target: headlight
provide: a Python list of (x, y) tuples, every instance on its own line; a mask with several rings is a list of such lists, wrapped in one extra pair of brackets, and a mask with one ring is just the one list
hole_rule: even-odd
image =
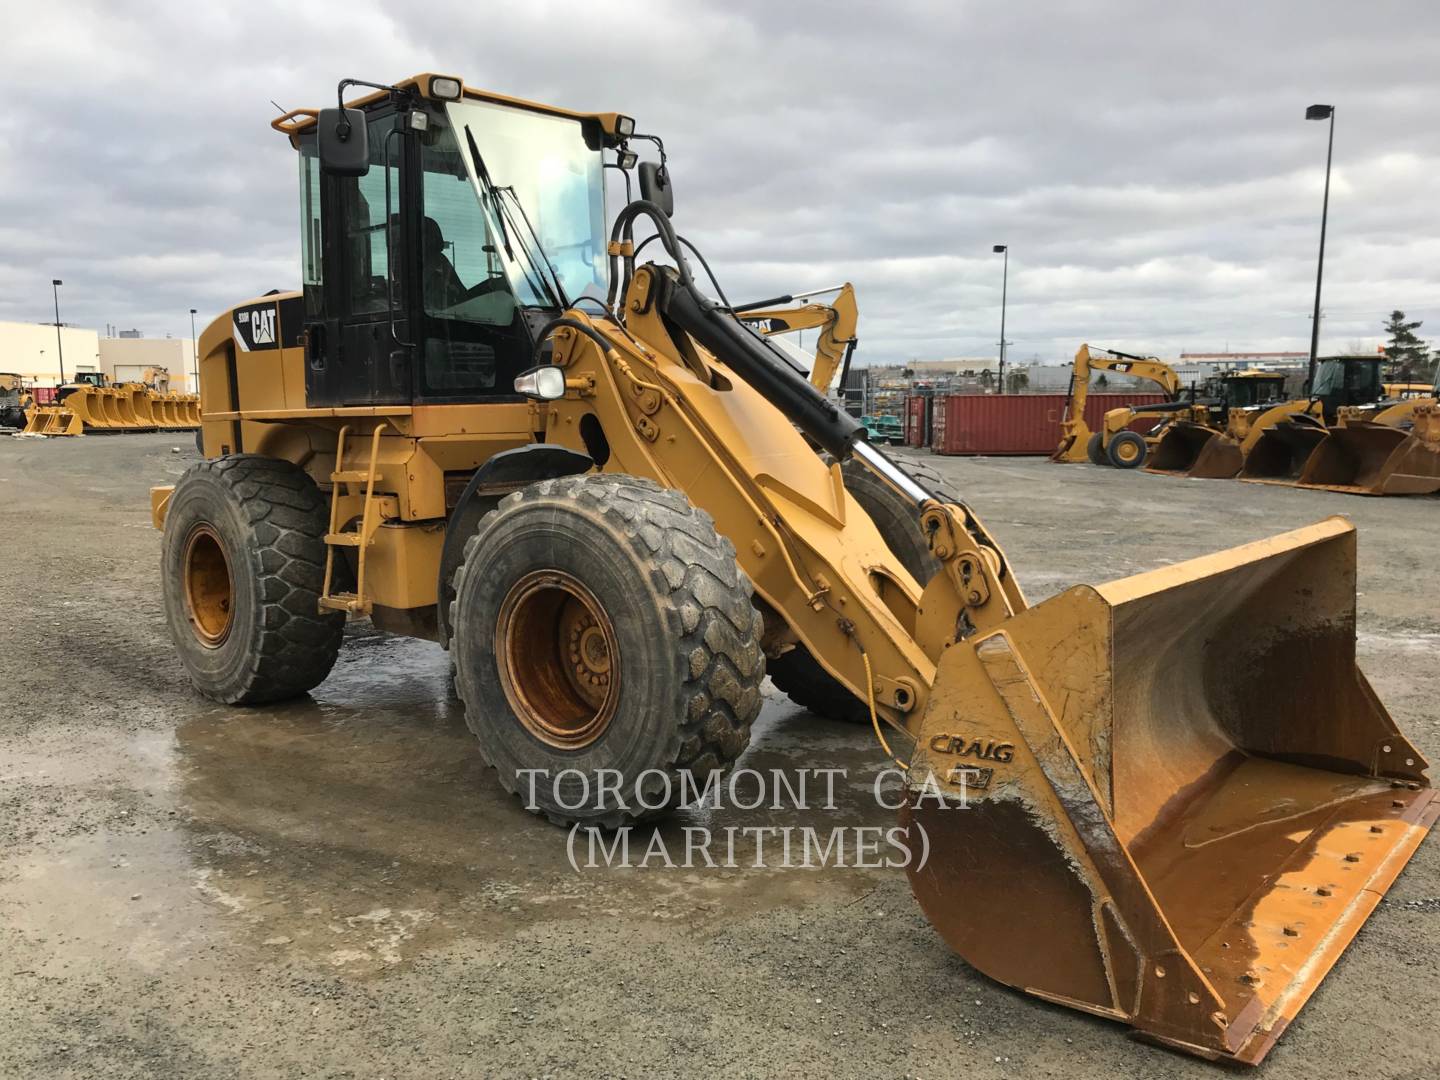
[(617, 153), (617, 163), (622, 170), (630, 170), (637, 164), (638, 156), (635, 152), (627, 150), (619, 150)]
[(616, 121), (616, 135), (621, 139), (626, 139), (633, 135), (635, 128), (635, 122), (633, 118), (625, 115), (618, 115)]
[(528, 397), (548, 401), (563, 398), (566, 389), (564, 372), (559, 366), (547, 365), (534, 368), (520, 374), (514, 380), (514, 391)]
[(462, 94), (462, 86), (460, 80), (452, 77), (433, 77), (430, 83), (430, 96), (444, 100), (459, 100)]

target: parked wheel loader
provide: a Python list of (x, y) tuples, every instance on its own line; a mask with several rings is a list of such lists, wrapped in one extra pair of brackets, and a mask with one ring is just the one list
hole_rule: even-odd
[(1382, 358), (1369, 356), (1338, 356), (1321, 359), (1317, 366), (1315, 386), (1310, 392), (1305, 408), (1277, 418), (1266, 426), (1255, 425), (1259, 435), (1244, 454), (1239, 476), (1246, 480), (1283, 484), (1297, 484), (1311, 456), (1337, 422), (1341, 408), (1362, 408), (1373, 411), (1382, 399), (1381, 368)]
[[(1168, 423), (1192, 411), (1192, 403), (1180, 402), (1181, 380), (1173, 368), (1154, 357), (1145, 357), (1108, 349), (1097, 349), (1082, 343), (1074, 358), (1067, 401), (1061, 420), (1062, 438), (1049, 460), (1061, 463), (1089, 462), (1124, 469), (1140, 467)], [(1118, 408), (1106, 411), (1100, 431), (1091, 432), (1085, 419), (1085, 409), (1092, 371), (1112, 371), (1151, 381), (1159, 385), (1167, 400), (1162, 403)], [(1139, 416), (1156, 416), (1158, 422), (1149, 434), (1144, 435), (1130, 430), (1131, 423)]]
[(1286, 401), (1284, 395), (1285, 375), (1261, 371), (1224, 372), (1213, 381), (1217, 395), (1211, 397), (1206, 418), (1179, 419), (1167, 426), (1153, 450), (1145, 471), (1205, 478), (1232, 478), (1238, 473), (1250, 448), (1266, 429), (1283, 418), (1309, 407), (1307, 402)]
[(1428, 397), (1406, 396), (1381, 408), (1353, 407), (1340, 409), (1336, 425), (1328, 429), (1306, 461), (1296, 486), (1367, 495), (1411, 495), (1440, 493), (1440, 385), (1435, 386)]
[(1422, 756), (1397, 728), (1355, 664), (1355, 530), (1339, 517), (1226, 552), (1028, 604), (1009, 559), (975, 513), (922, 469), (903, 468), (868, 444), (862, 427), (779, 357), (695, 272), (672, 218), (674, 190), (665, 160), (638, 165), (641, 199), (606, 212), (604, 167), (634, 165), (642, 135), (628, 114), (573, 111), (465, 87), (456, 77), (426, 73), (393, 85), (344, 80), (333, 108), (294, 110), (273, 121), (300, 157), (302, 288), (246, 300), (209, 325), (200, 340), (204, 460), (151, 496), (161, 539), (165, 612), (182, 663), (201, 694), (234, 705), (280, 701), (317, 687), (335, 664), (347, 615), (444, 644), (480, 755), (529, 809), (559, 822), (615, 828), (675, 802), (677, 777), (730, 767), (746, 748), (767, 669), (791, 696), (817, 710), (864, 715), (884, 746), (905, 757), (906, 824), (930, 851), (908, 869), (916, 897), (942, 936), (981, 972), (1030, 994), (1126, 1023), (1144, 1036), (1205, 1057), (1257, 1063), (1294, 1017), (1432, 826), (1438, 810)]
[(23, 429), (27, 423), (26, 416), (27, 410), (33, 407), (33, 399), (25, 379), (19, 374), (0, 371), (0, 427)]

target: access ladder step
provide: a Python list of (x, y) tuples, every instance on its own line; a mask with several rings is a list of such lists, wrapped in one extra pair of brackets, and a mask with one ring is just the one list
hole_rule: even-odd
[(363, 470), (341, 470), (330, 473), (331, 483), (363, 483), (368, 481), (372, 478), (372, 474)]
[(327, 545), (349, 547), (361, 547), (368, 543), (359, 532), (337, 532), (325, 534), (324, 540)]
[(352, 593), (337, 593), (329, 596), (324, 596), (319, 599), (319, 607), (323, 610), (341, 611), (352, 614), (356, 613), (365, 614), (370, 610), (370, 606), (361, 598)]

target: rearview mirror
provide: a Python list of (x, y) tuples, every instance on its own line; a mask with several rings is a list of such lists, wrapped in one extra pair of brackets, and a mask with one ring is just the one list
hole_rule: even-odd
[(321, 109), (317, 119), (317, 133), (318, 153), (322, 168), (327, 173), (340, 176), (364, 176), (369, 170), (368, 136), (364, 111), (357, 109)]
[(643, 162), (637, 167), (642, 198), (658, 205), (668, 218), (673, 216), (673, 191), (667, 167), (662, 164), (651, 162)]

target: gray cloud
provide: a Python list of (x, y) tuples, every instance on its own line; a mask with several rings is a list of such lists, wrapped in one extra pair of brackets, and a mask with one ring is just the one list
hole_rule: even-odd
[(871, 361), (994, 352), (999, 320), (999, 241), (1012, 245), (1008, 331), (1016, 358), (1064, 359), (1081, 340), (1172, 355), (1182, 349), (1295, 348), (1307, 345), (1324, 155), (1324, 126), (1301, 119), (1312, 100), (1338, 105), (1323, 339), (1330, 348), (1378, 338), (1382, 315), (1399, 305), (1440, 338), (1440, 243), (1434, 186), (1440, 171), (1440, 127), (1433, 122), (1440, 11), (1418, 3), (1130, 4), (1100, 0), (1062, 5), (759, 3), (430, 3), (417, 8), (261, 2), (233, 4), (55, 2), (31, 9), (0, 46), (9, 107), (0, 116), (0, 319), (46, 320), (51, 276), (63, 277), (66, 321), (187, 334), (190, 306), (207, 318), (253, 294), (297, 281), (293, 152), (268, 126), (274, 106), (325, 105), (345, 74), (384, 81), (426, 70), (456, 72), (472, 84), (575, 107), (621, 109), (666, 138), (680, 202), (677, 224), (707, 255), (734, 299), (854, 280), (861, 299), (861, 355)]

